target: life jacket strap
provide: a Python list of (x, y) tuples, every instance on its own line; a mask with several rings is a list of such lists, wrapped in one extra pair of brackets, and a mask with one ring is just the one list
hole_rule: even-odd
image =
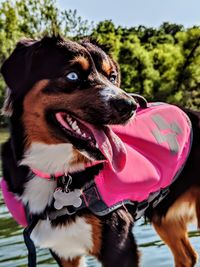
[(58, 217), (66, 215), (72, 215), (76, 213), (80, 210), (87, 208), (88, 209), (94, 214), (98, 216), (104, 216), (117, 209), (121, 207), (125, 207), (125, 205), (130, 205), (134, 208), (135, 212), (134, 215), (134, 219), (135, 221), (141, 218), (145, 213), (147, 209), (151, 207), (154, 208), (167, 196), (170, 191), (170, 186), (169, 186), (151, 194), (150, 195), (148, 199), (141, 202), (136, 202), (128, 200), (121, 201), (110, 207), (108, 207), (102, 198), (94, 182), (91, 182), (87, 184), (83, 190), (81, 197), (82, 203), (79, 207), (70, 206), (66, 206), (59, 210), (55, 210), (50, 212), (49, 211), (47, 215), (49, 219), (49, 220), (53, 220), (57, 218)]

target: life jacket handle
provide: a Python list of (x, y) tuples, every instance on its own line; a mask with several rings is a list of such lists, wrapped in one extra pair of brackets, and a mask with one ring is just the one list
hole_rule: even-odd
[(128, 95), (132, 96), (137, 102), (140, 106), (142, 108), (147, 108), (147, 103), (148, 103), (146, 99), (142, 96), (138, 94), (134, 93), (128, 93)]

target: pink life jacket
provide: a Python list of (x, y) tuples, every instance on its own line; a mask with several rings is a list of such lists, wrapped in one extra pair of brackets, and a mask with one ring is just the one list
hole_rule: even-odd
[[(123, 164), (123, 169), (118, 172), (113, 170), (110, 166), (108, 162), (104, 162), (104, 167), (100, 174), (95, 177), (95, 195), (92, 191), (87, 194), (83, 191), (83, 198), (89, 209), (92, 192), (94, 200), (99, 199), (99, 203), (102, 202), (100, 209), (94, 205), (91, 209), (97, 215), (104, 215), (126, 203), (133, 202), (141, 202), (148, 199), (153, 194), (164, 188), (168, 187), (178, 175), (183, 168), (190, 151), (192, 140), (192, 133), (191, 122), (185, 113), (177, 107), (169, 104), (159, 103), (150, 103), (146, 109), (138, 108), (136, 114), (135, 118), (131, 119), (128, 124), (122, 126), (118, 125), (111, 127), (114, 132), (124, 143), (126, 150), (126, 155)], [(10, 192), (8, 192), (6, 183), (3, 179), (1, 184), (4, 198), (6, 204), (11, 213), (18, 223), (24, 226), (27, 225), (24, 209), (22, 203)]]

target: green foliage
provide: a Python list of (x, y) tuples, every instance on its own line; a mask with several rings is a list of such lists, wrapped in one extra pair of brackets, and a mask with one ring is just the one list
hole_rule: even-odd
[(60, 25), (62, 29), (61, 30), (61, 34), (65, 36), (73, 36), (76, 40), (81, 38), (89, 34), (93, 27), (94, 26), (93, 23), (89, 23), (88, 20), (84, 20), (77, 14), (77, 10), (65, 10), (61, 12), (61, 16), (62, 24)]
[[(186, 29), (181, 25), (165, 22), (157, 29), (150, 27), (141, 26), (128, 28), (124, 28), (120, 26), (116, 27), (111, 20), (105, 20), (94, 27), (93, 23), (84, 20), (78, 15), (76, 10), (65, 10), (61, 11), (56, 5), (56, 0), (3, 0), (0, 4), (0, 65), (8, 57), (18, 40), (25, 37), (30, 38), (37, 38), (47, 34), (59, 33), (64, 36), (78, 40), (85, 36), (90, 36), (109, 49), (111, 55), (120, 65), (122, 76), (122, 88), (129, 92), (137, 92), (143, 95), (150, 101), (165, 101), (181, 105), (195, 109), (200, 109), (200, 27), (196, 26)], [(0, 105), (2, 106), (5, 90), (5, 85), (1, 77), (0, 79)]]
[(117, 60), (118, 58), (118, 54), (120, 49), (121, 43), (120, 39), (121, 37), (121, 32), (116, 29), (114, 24), (110, 20), (106, 20), (104, 21), (99, 23), (95, 29), (93, 29), (93, 31), (91, 35), (92, 38), (97, 40), (100, 44), (102, 44), (106, 45), (111, 52), (113, 57)]
[(37, 37), (38, 35), (39, 34), (44, 33), (51, 34), (54, 32), (59, 32), (61, 21), (60, 23), (59, 16), (59, 11), (57, 7), (55, 5), (55, 1), (53, 0), (42, 0), (38, 1), (32, 0), (19, 0), (21, 1), (16, 1), (15, 5), (15, 9), (17, 14), (18, 22), (18, 26), (19, 32), (26, 36), (33, 38)]
[(186, 30), (182, 25), (171, 24), (166, 22), (161, 25), (159, 29), (149, 28), (142, 26), (129, 28), (115, 27), (111, 21), (105, 21), (98, 24), (91, 35), (97, 37), (100, 42), (104, 44), (109, 44), (111, 53), (120, 65), (122, 76), (122, 88), (129, 92), (136, 92), (141, 94), (151, 101), (165, 101), (181, 105), (195, 109), (200, 109), (200, 27), (195, 26)]

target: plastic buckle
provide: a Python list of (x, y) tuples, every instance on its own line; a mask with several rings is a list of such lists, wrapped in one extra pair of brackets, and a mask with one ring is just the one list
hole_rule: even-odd
[(162, 189), (160, 193), (156, 198), (157, 199), (153, 200), (152, 204), (151, 204), (154, 209), (168, 194), (170, 192), (169, 188), (164, 188), (166, 189)]
[(89, 207), (94, 205), (95, 203), (100, 201), (101, 199), (101, 198), (97, 189), (95, 185), (96, 184), (91, 184), (91, 186), (85, 189), (82, 193), (84, 202), (86, 207)]
[(143, 201), (139, 203), (138, 204), (136, 210), (134, 219), (137, 220), (139, 219), (144, 215), (145, 211), (149, 206), (149, 202), (147, 201)]

